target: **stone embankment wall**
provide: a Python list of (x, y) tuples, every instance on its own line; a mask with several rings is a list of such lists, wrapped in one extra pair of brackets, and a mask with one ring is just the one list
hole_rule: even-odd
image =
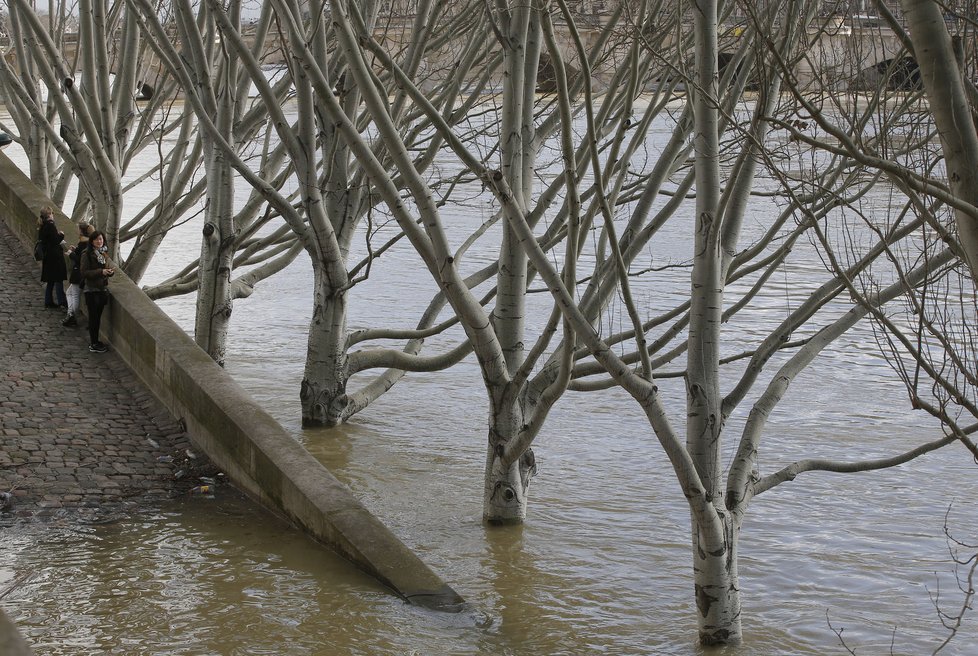
[[(102, 336), (176, 418), (181, 419), (197, 447), (225, 472), (236, 485), (266, 507), (285, 517), (312, 537), (329, 546), (412, 603), (442, 610), (458, 610), (463, 599), (355, 499), (347, 487), (337, 480), (242, 389), (125, 275), (119, 272), (111, 281), (112, 300), (102, 323)], [(51, 203), (8, 158), (0, 153), (0, 214), (29, 252), (35, 242), (38, 209)], [(57, 217), (65, 234), (74, 234), (74, 230), (65, 216)]]
[(0, 608), (0, 655), (7, 656), (32, 656), (32, 652), (29, 647), (17, 631), (14, 625)]

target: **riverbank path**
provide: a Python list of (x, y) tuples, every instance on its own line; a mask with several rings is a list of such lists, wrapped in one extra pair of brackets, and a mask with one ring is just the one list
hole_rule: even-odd
[(0, 219), (0, 415), (0, 518), (38, 517), (74, 508), (113, 512), (157, 499), (189, 493), (199, 482), (199, 476), (215, 474), (203, 455), (194, 452), (186, 433), (114, 353), (90, 353), (84, 318), (77, 328), (62, 327), (63, 311), (45, 308), (39, 268)]

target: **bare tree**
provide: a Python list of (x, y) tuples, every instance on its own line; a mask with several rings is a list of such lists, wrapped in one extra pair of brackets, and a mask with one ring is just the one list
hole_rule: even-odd
[[(617, 199), (628, 178), (627, 165), (615, 156), (639, 150), (653, 116), (664, 110), (669, 84), (636, 124), (632, 124), (632, 99), (651, 68), (649, 53), (611, 41), (613, 36), (641, 31), (645, 21), (631, 22), (622, 7), (602, 26), (592, 47), (586, 49), (576, 32), (570, 49), (580, 72), (573, 80), (563, 63), (567, 56), (558, 45), (548, 8), (499, 2), (490, 8), (492, 35), (503, 54), (500, 104), (493, 140), (500, 148), (488, 155), (478, 151), (478, 144), (461, 138), (430, 99), (341, 6), (334, 6), (338, 35), (354, 78), (365, 96), (372, 91), (369, 68), (361, 64), (361, 47), (369, 50), (430, 119), (462, 166), (487, 185), (488, 161), (498, 159), (505, 196), (521, 208), (532, 226), (551, 220), (543, 234), (534, 237), (548, 253), (563, 243), (563, 276), (569, 284), (575, 280), (576, 261), (581, 257), (583, 240), (595, 217), (608, 211), (606, 193)], [(528, 237), (518, 235), (508, 223), (503, 228), (498, 256), (492, 311), (487, 312), (462, 278), (437, 205), (406, 151), (396, 125), (378, 93), (366, 102), (379, 132), (392, 151), (397, 170), (417, 209), (422, 232), (415, 231), (416, 220), (400, 206), (393, 212), (454, 310), (480, 366), (489, 404), (489, 429), (484, 488), (484, 518), (491, 523), (520, 522), (526, 516), (528, 484), (536, 468), (531, 445), (554, 404), (569, 386), (577, 345), (573, 332), (565, 323), (563, 339), (551, 348), (561, 321), (555, 310), (539, 328), (537, 341), (528, 344), (526, 298), (535, 274), (520, 242)], [(536, 98), (542, 49), (546, 48), (559, 96), (543, 104), (550, 116), (542, 120)], [(600, 108), (595, 108), (590, 79), (600, 60), (620, 55)], [(559, 155), (561, 173), (536, 194), (535, 178), (545, 167), (540, 155), (551, 148)], [(589, 110), (591, 125), (602, 125), (599, 138), (579, 141), (573, 131), (573, 116)], [(610, 191), (597, 186), (589, 190), (590, 207), (583, 211), (578, 186), (594, 164), (598, 179), (609, 179)], [(596, 318), (614, 293), (615, 285), (598, 285), (592, 290), (589, 313)], [(367, 168), (389, 208), (394, 203), (395, 191), (379, 171)], [(600, 254), (605, 267), (620, 272), (620, 255)], [(599, 147), (610, 152), (608, 170), (601, 170)], [(573, 26), (574, 18), (566, 8), (558, 14), (565, 25)], [(678, 157), (683, 148), (674, 146), (672, 155)], [(654, 38), (664, 39), (667, 25)], [(358, 157), (362, 147), (351, 141)]]
[[(51, 5), (53, 10), (42, 20), (28, 1), (14, 0), (9, 5), (10, 39), (13, 67), (4, 58), (0, 64), (0, 79), (11, 115), (18, 129), (13, 133), (27, 153), (32, 177), (59, 205), (64, 201), (71, 182), (75, 177), (82, 185), (73, 214), (79, 218), (88, 215), (90, 206), (97, 226), (106, 232), (113, 254), (117, 257), (123, 200), (123, 177), (135, 154), (153, 143), (156, 137), (171, 130), (175, 124), (155, 123), (166, 104), (171, 81), (155, 76), (138, 36), (138, 29), (122, 10), (123, 4), (96, 0), (82, 0), (78, 6), (60, 2)], [(142, 104), (137, 102), (142, 89), (162, 92)]]
[[(692, 19), (696, 42), (693, 72), (688, 78), (694, 127), (695, 223), (686, 332), (671, 350), (686, 353), (686, 364), (677, 372), (659, 371), (647, 360), (635, 370), (597, 333), (558, 270), (539, 247), (525, 214), (502, 172), (483, 173), (524, 249), (581, 340), (611, 376), (637, 400), (673, 467), (691, 514), (695, 589), (701, 642), (708, 645), (737, 642), (741, 633), (740, 589), (737, 570), (739, 531), (753, 497), (810, 471), (859, 472), (895, 466), (949, 444), (962, 444), (975, 454), (969, 427), (957, 427), (908, 451), (875, 458), (814, 457), (783, 465), (763, 476), (759, 456), (766, 422), (794, 379), (826, 348), (867, 317), (882, 323), (883, 309), (900, 299), (911, 304), (954, 271), (961, 248), (922, 211), (911, 220), (900, 220), (920, 201), (914, 192), (934, 187), (926, 173), (876, 157), (874, 163), (904, 184), (893, 185), (908, 198), (870, 221), (870, 230), (859, 243), (848, 241), (849, 262), (837, 260), (828, 227), (840, 225), (840, 210), (858, 206), (858, 200), (875, 187), (882, 176), (847, 174), (853, 163), (867, 160), (865, 150), (832, 148), (829, 139), (812, 139), (818, 150), (840, 155), (821, 159), (803, 185), (794, 184), (781, 172), (769, 142), (772, 127), (787, 128), (798, 139), (804, 123), (797, 111), (823, 125), (834, 125), (821, 108), (798, 93), (799, 106), (777, 103), (781, 78), (794, 85), (791, 65), (806, 43), (792, 34), (791, 25), (807, 25), (813, 8), (799, 5), (776, 7), (769, 13), (754, 12), (753, 34), (772, 56), (773, 68), (754, 62), (761, 90), (751, 119), (743, 126), (723, 131), (723, 106), (719, 94), (717, 4), (697, 3)], [(763, 264), (781, 263), (803, 234), (827, 261), (825, 280), (775, 328), (759, 334), (756, 346), (744, 348), (743, 335), (723, 328), (743, 308), (770, 279), (761, 274), (754, 292), (734, 301), (724, 297), (740, 266), (771, 272)], [(739, 251), (738, 242), (744, 231), (743, 202), (756, 182), (752, 163), (759, 159), (769, 164), (798, 227), (781, 232), (782, 248), (769, 236)], [(910, 355), (935, 382), (935, 394), (966, 408), (974, 384), (965, 379), (947, 380), (911, 350)], [(655, 381), (681, 375), (686, 389), (685, 430), (677, 429)], [(728, 468), (724, 465), (724, 437), (735, 429), (728, 423), (751, 389), (757, 389)], [(831, 137), (843, 142), (861, 138), (865, 122), (830, 129)], [(897, 261), (885, 286), (879, 271), (898, 250), (916, 253), (905, 267)], [(741, 357), (722, 354), (727, 333), (743, 352)], [(782, 363), (770, 377), (762, 375), (766, 365), (777, 356)], [(852, 299), (841, 317), (833, 312), (846, 295)], [(658, 348), (677, 337), (667, 332), (652, 343)], [(874, 282), (861, 290), (851, 283), (859, 276)], [(650, 349), (639, 339), (636, 353), (640, 359)], [(732, 155), (730, 173), (722, 174), (721, 163)], [(637, 309), (625, 294), (622, 298), (633, 315)], [(929, 344), (952, 335), (928, 335)], [(788, 121), (780, 116), (786, 109), (797, 117)], [(793, 335), (808, 335), (792, 345)]]
[[(370, 126), (360, 88), (349, 76), (344, 58), (326, 47), (334, 39), (329, 4), (266, 3), (259, 25), (266, 26), (263, 38), (284, 44), (279, 82), (270, 84), (267, 70), (237, 24), (227, 18), (221, 5), (211, 2), (206, 9), (213, 16), (223, 51), (240, 63), (241, 77), (254, 87), (270, 118), (262, 137), (272, 144), (277, 157), (262, 156), (257, 169), (238, 154), (235, 142), (222, 132), (204, 96), (192, 89), (187, 95), (199, 123), (230, 165), (268, 206), (265, 216), (284, 220), (285, 233), (277, 229), (271, 236), (235, 240), (240, 253), (234, 266), (270, 257), (267, 253), (286, 250), (261, 268), (262, 272), (279, 267), (305, 249), (314, 272), (313, 308), (301, 396), (304, 425), (333, 425), (346, 420), (392, 386), (408, 370), (428, 370), (447, 367), (469, 352), (466, 347), (434, 358), (416, 357), (426, 337), (437, 334), (452, 322), (435, 323), (445, 298), (435, 298), (415, 327), (397, 331), (347, 331), (348, 296), (356, 285), (367, 278), (375, 261), (402, 238), (396, 235), (385, 244), (374, 245), (368, 236), (366, 259), (349, 263), (353, 239), (365, 218), (369, 223), (377, 218), (378, 196), (338, 131), (335, 121), (323, 112), (324, 99), (337, 99), (347, 120), (360, 132)], [(420, 2), (413, 23), (402, 25), (396, 12), (378, 17), (378, 3), (358, 4), (356, 14), (366, 30), (377, 24), (397, 57), (412, 75), (427, 74), (427, 88), (449, 111), (462, 102), (456, 121), (466, 117), (465, 107), (486, 85), (497, 57), (485, 61), (480, 41), (464, 41), (458, 34), (476, 34), (480, 15), (455, 6), (448, 12), (438, 3)], [(371, 79), (370, 84), (391, 85), (392, 108), (412, 149), (418, 151), (417, 168), (426, 171), (440, 147), (397, 94), (389, 77)], [(188, 85), (194, 81), (148, 3), (132, 2), (146, 33), (164, 61)], [(194, 287), (202, 269), (192, 266), (151, 294), (168, 294)], [(405, 339), (404, 350), (372, 349), (350, 355), (350, 348), (368, 339)], [(253, 269), (231, 283), (231, 295), (246, 295), (258, 278), (252, 277)], [(359, 372), (378, 368), (383, 370), (355, 391), (348, 389), (349, 380)], [(426, 59), (432, 49), (459, 56), (441, 71), (439, 61)], [(207, 71), (207, 60), (200, 47), (188, 49), (194, 68)], [(390, 155), (380, 139), (371, 146), (376, 158), (389, 167)], [(281, 89), (290, 89), (294, 114), (282, 109)], [(181, 38), (200, 44), (201, 36), (185, 31)], [(450, 189), (455, 185), (450, 178), (435, 182)], [(482, 72), (471, 72), (477, 65), (485, 67)]]
[[(275, 252), (276, 244), (257, 250), (254, 232), (269, 221), (257, 192), (235, 208), (232, 170), (223, 153), (197, 129), (187, 90), (202, 99), (239, 156), (255, 157), (273, 171), (281, 166), (283, 151), (254, 145), (268, 113), (263, 104), (251, 102), (235, 63), (215, 40), (215, 21), (203, 12), (198, 21), (187, 3), (150, 5), (165, 40), (198, 45), (193, 60), (199, 65), (181, 80), (151, 42), (140, 36), (140, 27), (126, 4), (96, 0), (76, 8), (57, 2), (55, 16), (42, 21), (29, 3), (11, 2), (11, 47), (14, 57), (0, 63), (0, 82), (7, 93), (7, 104), (18, 130), (13, 133), (27, 153), (33, 178), (60, 204), (64, 203), (75, 179), (80, 182), (73, 213), (77, 220), (93, 214), (97, 226), (104, 229), (126, 273), (138, 283), (171, 228), (204, 212), (202, 249), (192, 281), (174, 279), (149, 292), (155, 297), (197, 291), (196, 341), (219, 362), (223, 362), (232, 296), (249, 294), (255, 282), (283, 268), (298, 253), (296, 249)], [(134, 190), (149, 198), (144, 206), (123, 211), (123, 199)], [(247, 274), (232, 283), (231, 272), (235, 264), (252, 265)], [(258, 33), (256, 57), (265, 52), (264, 37)], [(128, 253), (123, 258), (118, 246), (132, 240)], [(279, 85), (277, 93), (283, 97), (287, 86)], [(145, 193), (157, 181), (156, 193)]]

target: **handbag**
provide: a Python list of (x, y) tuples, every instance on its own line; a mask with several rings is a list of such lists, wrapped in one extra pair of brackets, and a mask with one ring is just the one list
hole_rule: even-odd
[(37, 240), (34, 246), (34, 250), (33, 254), (36, 261), (42, 261), (44, 257), (45, 249), (44, 244), (41, 240)]

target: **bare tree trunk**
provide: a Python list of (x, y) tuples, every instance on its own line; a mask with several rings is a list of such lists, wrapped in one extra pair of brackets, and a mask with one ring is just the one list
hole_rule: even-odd
[[(223, 366), (226, 352), (227, 331), (232, 310), (231, 287), (235, 235), (232, 204), (234, 186), (232, 172), (222, 150), (211, 144), (206, 146), (205, 167), (208, 177), (208, 201), (202, 235), (199, 268), (199, 287), (196, 307), (195, 330), (195, 342), (219, 364)], [(223, 127), (228, 124), (220, 119), (217, 124)]]
[(48, 143), (45, 135), (38, 125), (32, 123), (29, 129), (28, 142), (25, 146), (25, 150), (28, 156), (31, 181), (40, 187), (56, 202), (51, 185), (52, 180), (49, 165)]
[[(234, 173), (227, 153), (210, 134), (203, 134), (205, 171), (207, 175), (207, 199), (199, 265), (199, 288), (196, 306), (195, 341), (210, 357), (223, 366), (226, 352), (228, 327), (232, 310), (231, 283), (235, 245), (234, 206)], [(199, 10), (204, 18), (203, 43), (194, 42), (202, 52), (194, 61), (202, 94), (215, 113), (215, 125), (224, 143), (232, 143), (235, 100), (232, 93), (237, 75), (237, 58), (223, 56), (215, 72), (208, 70), (209, 55), (217, 33), (214, 21), (206, 7), (202, 6)], [(182, 3), (180, 11), (184, 33), (198, 36), (190, 6)], [(227, 19), (236, 26), (239, 20), (240, 2), (233, 2), (227, 11)]]
[(721, 514), (718, 519), (701, 524), (694, 517), (692, 531), (694, 583), (699, 639), (704, 646), (729, 644), (741, 641), (741, 611), (738, 572), (738, 553), (739, 527), (735, 525), (731, 513)]
[(490, 413), (490, 428), (485, 471), (483, 517), (486, 522), (493, 524), (520, 524), (526, 519), (528, 501), (527, 496), (530, 479), (536, 472), (533, 450), (528, 448), (519, 459), (509, 464), (504, 457), (504, 446), (516, 440), (525, 422), (521, 404), (511, 399), (505, 399)]
[[(944, 20), (943, 5), (931, 0), (900, 0), (909, 28), (916, 58), (935, 122), (938, 126), (949, 185), (953, 195), (978, 208), (978, 134), (966, 93), (963, 74)], [(956, 208), (954, 212), (960, 241), (974, 281), (978, 281), (978, 217), (975, 213)]]
[[(88, 192), (93, 196), (96, 226), (104, 232), (111, 257), (119, 260), (119, 237), (123, 202), (120, 175), (120, 129), (124, 125), (118, 124), (110, 88), (111, 74), (107, 49), (114, 31), (108, 21), (106, 0), (81, 0), (78, 41), (82, 73), (78, 88), (82, 97), (74, 96), (71, 103), (77, 108), (81, 104), (87, 105), (89, 121), (85, 131), (90, 146), (97, 154), (98, 168), (97, 185), (88, 185)], [(123, 116), (123, 121), (128, 124), (129, 118)]]
[(300, 391), (303, 426), (335, 426), (343, 421), (347, 402), (346, 387), (348, 378), (346, 345), (347, 333), (346, 321), (347, 307), (347, 290), (336, 290), (331, 287), (325, 267), (314, 260), (314, 294), (313, 309), (307, 341), (305, 366)]
[(723, 298), (720, 204), (718, 83), (717, 0), (697, 0), (694, 4), (696, 47), (695, 87), (689, 102), (693, 102), (696, 199), (696, 215), (688, 344), (686, 446), (704, 487), (707, 501), (715, 506), (716, 514), (709, 514), (705, 520), (695, 507), (691, 509), (692, 541), (700, 641), (705, 644), (724, 644), (741, 639), (739, 588), (737, 580), (735, 537), (723, 507), (723, 465), (721, 457), (723, 418), (719, 376), (720, 344)]
[[(491, 523), (518, 523), (526, 518), (527, 492), (532, 470), (519, 471), (521, 460), (508, 465), (503, 458), (507, 444), (516, 439), (521, 426), (525, 399), (521, 393), (513, 393), (512, 378), (523, 364), (526, 314), (527, 260), (511, 227), (505, 223), (499, 257), (498, 292), (493, 320), (506, 363), (507, 375), (494, 381), (484, 376), (490, 401), (489, 438), (485, 476), (484, 519)], [(534, 158), (534, 99), (542, 42), (541, 24), (533, 3), (515, 3), (502, 14), (501, 23), (508, 37), (504, 46), (504, 84), (501, 140), (502, 170), (520, 208), (525, 212), (530, 204)]]

